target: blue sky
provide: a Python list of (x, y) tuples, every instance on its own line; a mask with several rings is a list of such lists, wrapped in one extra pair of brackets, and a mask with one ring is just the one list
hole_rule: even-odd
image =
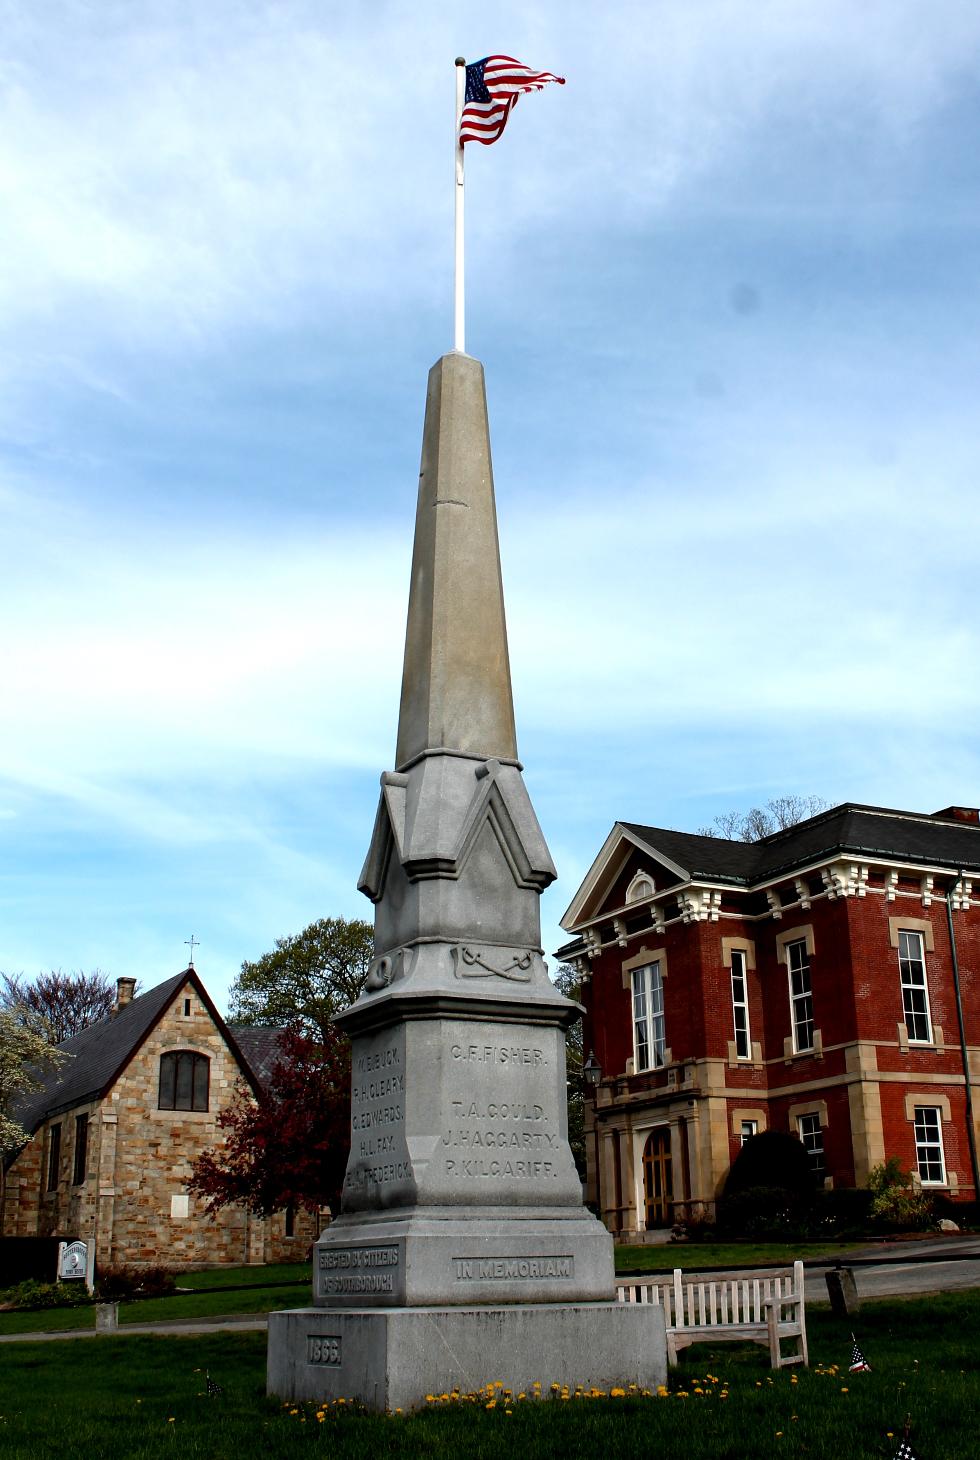
[(0, 969), (99, 968), (154, 984), (183, 965), (191, 932), (201, 940), (197, 963), (220, 1005), (240, 963), (321, 915), (370, 915), (355, 886), (371, 830), (379, 773), (392, 764), (426, 371), (451, 342), (453, 57), (502, 50), (569, 79), (521, 102), (501, 142), (467, 158), (468, 348), (486, 364), (520, 749), (561, 880), (542, 901), (545, 949), (562, 941), (557, 921), (616, 817), (695, 830), (720, 812), (792, 791), (918, 809), (977, 803), (980, 298), (980, 10), (970, 2), (689, 0), (332, 6), (314, 0), (10, 4), (0, 65), (0, 603), (5, 651), (0, 684)]

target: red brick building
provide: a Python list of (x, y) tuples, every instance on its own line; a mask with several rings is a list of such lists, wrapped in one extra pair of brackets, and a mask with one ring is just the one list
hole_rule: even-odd
[(577, 966), (583, 980), (586, 1044), (601, 1066), (601, 1080), (586, 1118), (590, 1193), (611, 1231), (629, 1233), (665, 1226), (695, 1204), (714, 1200), (745, 1137), (765, 1129), (788, 1131), (802, 1138), (818, 1177), (838, 1188), (865, 1184), (871, 1166), (895, 1155), (923, 1186), (954, 1198), (975, 1199), (980, 1083), (980, 898), (972, 895), (980, 870), (980, 813), (956, 806), (930, 816), (845, 804), (752, 844), (617, 822), (561, 923), (575, 937), (556, 956)]

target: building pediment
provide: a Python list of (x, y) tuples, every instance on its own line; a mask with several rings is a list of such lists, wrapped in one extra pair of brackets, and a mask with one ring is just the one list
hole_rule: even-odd
[[(643, 902), (664, 888), (689, 880), (689, 870), (650, 844), (623, 823), (616, 823), (572, 902), (561, 919), (561, 926), (571, 932), (584, 921)], [(644, 891), (644, 881), (650, 884), (649, 891)]]

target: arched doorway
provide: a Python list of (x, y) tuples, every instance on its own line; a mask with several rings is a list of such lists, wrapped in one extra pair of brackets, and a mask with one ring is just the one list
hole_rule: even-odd
[(646, 1142), (642, 1157), (645, 1204), (645, 1226), (647, 1230), (670, 1225), (673, 1196), (670, 1131), (668, 1127), (659, 1127), (652, 1132)]

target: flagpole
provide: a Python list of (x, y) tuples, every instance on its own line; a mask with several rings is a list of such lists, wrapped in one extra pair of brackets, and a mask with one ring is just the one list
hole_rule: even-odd
[(456, 70), (456, 98), (454, 144), (455, 156), (455, 211), (454, 328), (454, 351), (465, 354), (464, 283), (464, 149), (459, 140), (461, 118), (465, 97), (466, 71), (465, 58), (457, 57), (455, 62)]

